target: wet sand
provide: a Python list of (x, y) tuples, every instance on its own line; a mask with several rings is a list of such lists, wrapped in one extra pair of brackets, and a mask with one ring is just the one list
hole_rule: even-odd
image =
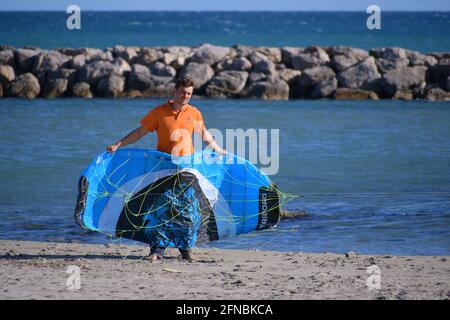
[[(71, 243), (50, 243), (1, 240), (0, 245), (0, 299), (208, 299), (368, 299), (450, 299), (450, 257), (424, 256), (367, 256), (351, 252), (343, 255), (327, 253), (321, 254), (272, 252), (268, 251), (208, 249), (196, 248), (194, 252), (199, 261), (192, 263), (180, 260), (178, 251), (169, 249), (164, 259), (151, 263), (142, 258), (149, 252), (146, 246), (128, 246), (116, 244), (94, 245)], [(379, 289), (377, 289), (377, 273), (379, 269)], [(78, 283), (76, 276), (78, 270), (80, 275)], [(369, 276), (372, 286), (368, 287)]]

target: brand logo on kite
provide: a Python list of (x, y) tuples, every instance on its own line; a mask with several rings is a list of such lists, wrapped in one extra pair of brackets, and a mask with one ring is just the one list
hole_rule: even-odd
[(259, 189), (259, 193), (258, 222), (256, 229), (259, 230), (271, 228), (277, 224), (279, 220), (279, 205), (278, 207), (279, 200), (279, 196), (275, 186), (271, 186), (269, 187), (263, 187)]
[(267, 222), (267, 193), (263, 193), (262, 195), (262, 199), (261, 204), (262, 204), (261, 221), (261, 228), (263, 228), (266, 226)]

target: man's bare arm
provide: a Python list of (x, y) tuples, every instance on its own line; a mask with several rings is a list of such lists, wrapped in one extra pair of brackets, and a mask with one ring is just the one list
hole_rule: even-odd
[(226, 150), (221, 148), (216, 142), (214, 139), (214, 137), (210, 134), (208, 130), (204, 129), (203, 128), (201, 135), (203, 142), (205, 142), (206, 145), (210, 147), (216, 152), (223, 155), (224, 154), (226, 154)]
[(112, 153), (116, 151), (119, 147), (122, 147), (126, 145), (131, 144), (137, 141), (148, 133), (150, 131), (145, 128), (141, 126), (141, 127), (135, 129), (129, 133), (123, 138), (121, 139), (117, 142), (113, 144), (108, 146), (106, 150)]

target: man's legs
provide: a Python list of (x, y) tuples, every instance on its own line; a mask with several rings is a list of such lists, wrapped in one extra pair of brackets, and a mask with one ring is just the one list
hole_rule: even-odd
[[(155, 261), (163, 258), (166, 247), (152, 246), (151, 244), (150, 249), (150, 253), (148, 257), (146, 257), (146, 260)], [(191, 249), (188, 248), (186, 249), (179, 248), (180, 253), (183, 260), (189, 260), (187, 261), (192, 262), (196, 261), (196, 260), (193, 255)]]
[(189, 249), (185, 249), (179, 248), (179, 250), (181, 254), (183, 260), (189, 260), (187, 261), (192, 262), (196, 261), (196, 260), (192, 254), (192, 251)]

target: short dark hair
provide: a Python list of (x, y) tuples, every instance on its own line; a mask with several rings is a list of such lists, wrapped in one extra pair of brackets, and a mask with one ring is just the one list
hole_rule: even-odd
[(194, 87), (194, 82), (191, 77), (186, 76), (188, 77), (184, 77), (180, 78), (176, 81), (175, 88), (176, 89), (180, 88), (181, 87), (187, 88), (190, 87)]

